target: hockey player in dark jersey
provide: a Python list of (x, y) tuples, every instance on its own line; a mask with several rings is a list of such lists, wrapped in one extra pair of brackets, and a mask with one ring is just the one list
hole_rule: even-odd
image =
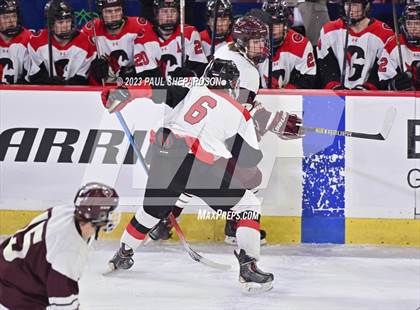
[(30, 62), (28, 74), (28, 80), (33, 84), (79, 85), (87, 84), (87, 77), (89, 68), (95, 52), (94, 46), (87, 36), (76, 29), (73, 9), (70, 6), (66, 1), (61, 0), (48, 2), (45, 9), (46, 15), (46, 20), (51, 30), (52, 59), (53, 63), (52, 68), (53, 72), (50, 72), (48, 44), (48, 30), (44, 29), (33, 35), (29, 42), (28, 49)]
[[(206, 29), (200, 32), (200, 35), (204, 52), (204, 53), (209, 60), (211, 55), (212, 38), (213, 34), (212, 33), (214, 25), (214, 21), (215, 15), (217, 20), (216, 23), (216, 33), (214, 39), (214, 51), (232, 41), (232, 35), (231, 35), (233, 23), (233, 18), (232, 5), (230, 0), (208, 0), (207, 3), (207, 7), (206, 16), (207, 20)], [(219, 7), (217, 12), (215, 12), (217, 2), (219, 2)]]
[(84, 26), (82, 31), (87, 34), (93, 42), (97, 39), (97, 45), (98, 49), (97, 53), (99, 57), (93, 60), (90, 71), (93, 79), (90, 80), (91, 84), (102, 84), (102, 80), (107, 83), (116, 83), (118, 77), (122, 78), (124, 83), (128, 83), (129, 78), (162, 77), (162, 75), (158, 66), (161, 56), (161, 51), (157, 37), (154, 33), (151, 25), (146, 19), (142, 18), (125, 16), (124, 11), (124, 0), (96, 0), (96, 5), (100, 18), (88, 23)]
[[(320, 75), (322, 87), (330, 89), (359, 89), (374, 90), (379, 87), (378, 68), (377, 62), (381, 55), (385, 44), (393, 35), (393, 31), (385, 23), (369, 17), (369, 13), (372, 1), (368, 0), (343, 0), (341, 5), (342, 9), (342, 17), (323, 26), (317, 46), (318, 68)], [(343, 68), (344, 48), (346, 44), (346, 22), (349, 26), (348, 45), (347, 51), (345, 77), (343, 84), (341, 80), (341, 75)]]
[(19, 6), (15, 0), (0, 0), (0, 84), (8, 84), (25, 83), (24, 78), (27, 72), (28, 60), (28, 55), (27, 46), (31, 35), (30, 31), (22, 27)]
[[(272, 17), (273, 45), (272, 70), (272, 88), (301, 88), (306, 89), (313, 88), (315, 84), (316, 72), (316, 61), (312, 46), (308, 39), (290, 28), (289, 10), (281, 0), (265, 0), (261, 9), (266, 12)], [(269, 74), (269, 58), (259, 66), (262, 87), (266, 88), (268, 84)]]
[(413, 1), (409, 1), (400, 20), (402, 32), (399, 39), (401, 48), (401, 55), (404, 67), (401, 69), (400, 57), (396, 38), (392, 37), (386, 44), (379, 62), (379, 67), (378, 71), (379, 77), (381, 83), (382, 89), (397, 90), (420, 90), (420, 3)]
[(97, 238), (99, 230), (112, 231), (116, 225), (119, 219), (114, 211), (117, 207), (119, 198), (116, 192), (112, 187), (99, 183), (88, 183), (79, 189), (74, 199), (74, 204), (50, 208), (36, 217), (25, 227), (3, 242), (0, 246), (0, 309), (61, 309), (71, 310), (79, 309), (79, 291), (78, 282), (86, 265), (91, 242)]
[[(174, 109), (165, 114), (165, 118), (152, 136), (152, 141), (154, 149), (143, 204), (128, 225), (121, 239), (121, 247), (110, 262), (111, 269), (129, 269), (133, 264), (134, 251), (144, 240), (148, 232), (162, 219), (167, 217), (176, 201), (189, 199), (191, 195), (201, 197), (213, 210), (235, 211), (239, 217), (236, 232), (238, 250), (234, 252), (240, 264), (240, 281), (247, 291), (272, 289), (273, 274), (261, 272), (255, 264), (260, 255), (260, 238), (259, 227), (260, 201), (236, 178), (232, 177), (236, 167), (254, 168), (263, 157), (258, 145), (255, 128), (249, 112), (234, 99), (238, 97), (238, 82), (239, 72), (232, 60), (213, 59), (204, 73), (206, 77), (216, 77), (222, 80), (225, 89), (217, 89), (213, 86), (185, 88), (173, 86), (169, 87), (165, 103)], [(136, 97), (154, 98), (155, 91), (145, 84), (142, 88), (132, 90), (120, 89), (113, 91), (106, 89), (102, 95), (104, 105), (111, 113), (119, 110)], [(288, 130), (284, 119), (274, 117), (269, 127), (272, 131), (284, 134)], [(216, 160), (225, 159), (225, 165), (216, 165)], [(257, 217), (249, 218), (249, 212), (259, 215)]]
[(180, 11), (180, 5), (179, 0), (154, 0), (154, 29), (159, 38), (159, 42), (161, 47), (162, 53), (161, 63), (162, 72), (166, 78), (171, 77), (186, 77), (201, 76), (207, 64), (207, 59), (204, 53), (199, 33), (194, 26), (189, 25), (185, 25), (184, 33), (185, 37), (185, 63), (182, 67), (182, 45), (181, 38)]

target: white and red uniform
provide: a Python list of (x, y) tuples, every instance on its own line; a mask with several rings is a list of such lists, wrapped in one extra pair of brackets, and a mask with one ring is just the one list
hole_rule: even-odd
[(31, 37), (31, 33), (28, 29), (23, 29), (23, 31), (16, 36), (12, 38), (9, 42), (5, 42), (0, 36), (0, 83), (11, 84), (16, 84), (19, 80), (23, 80), (25, 76), (28, 69), (28, 64), (29, 60), (28, 55), (28, 43)]
[[(202, 43), (203, 51), (207, 58), (211, 55), (211, 47), (212, 39), (208, 29), (206, 29), (200, 32), (200, 36)], [(216, 40), (215, 43), (215, 51), (233, 41), (231, 33), (224, 41), (220, 41)]]
[[(392, 37), (386, 44), (381, 56), (378, 62), (379, 67), (378, 72), (380, 82), (384, 82), (390, 80), (396, 76), (398, 72), (401, 72), (398, 48), (396, 38)], [(405, 66), (404, 71), (411, 71), (415, 77), (419, 74), (416, 67), (420, 61), (420, 47), (407, 44), (405, 37), (402, 35), (400, 35), (400, 41), (402, 58)], [(416, 82), (416, 89), (418, 89), (419, 85), (418, 86)]]
[(62, 309), (70, 310), (79, 308), (78, 293), (79, 293), (78, 282), (87, 263), (89, 248), (88, 243), (82, 238), (77, 229), (74, 218), (74, 206), (62, 206), (49, 209), (31, 221), (28, 225), (6, 240), (0, 246), (0, 305), (10, 309)]
[[(127, 17), (124, 24), (119, 34), (114, 36), (109, 34), (101, 19), (95, 19), (94, 23), (98, 41), (99, 55), (107, 57), (110, 67), (109, 79), (105, 82), (111, 83), (116, 82), (121, 67), (127, 67), (134, 66), (137, 74), (150, 70), (157, 69), (161, 56), (161, 50), (155, 34), (150, 23), (145, 18)], [(94, 41), (94, 30), (92, 26), (92, 22), (88, 22), (81, 30), (85, 33)]]
[[(290, 29), (287, 33), (283, 43), (276, 49), (273, 57), (272, 72), (273, 70), (272, 87), (275, 88), (311, 88), (313, 84), (309, 81), (314, 79), (316, 75), (316, 62), (312, 46), (309, 40), (300, 34)], [(267, 59), (264, 63), (260, 64), (259, 69), (261, 77), (261, 84), (263, 88), (267, 88), (269, 60)], [(303, 83), (304, 78), (308, 78), (308, 83)]]
[[(345, 80), (345, 87), (351, 89), (357, 86), (362, 86), (369, 89), (374, 89), (378, 88), (377, 62), (381, 55), (387, 40), (394, 35), (390, 27), (384, 23), (374, 19), (371, 19), (367, 28), (357, 34), (349, 27), (348, 46), (348, 50)], [(317, 49), (317, 56), (319, 60), (319, 68), (322, 83), (325, 88), (332, 88), (340, 83), (340, 79), (343, 63), (343, 53), (345, 44), (346, 32), (346, 26), (342, 19), (338, 19), (330, 22), (324, 25), (321, 31)]]
[[(95, 56), (95, 50), (93, 44), (83, 32), (77, 32), (77, 34), (70, 42), (63, 46), (61, 46), (55, 39), (53, 35), (51, 39), (52, 45), (52, 58), (54, 63), (53, 70), (53, 75), (64, 78), (64, 80), (69, 80), (76, 77), (76, 76), (87, 79), (88, 72), (91, 62)], [(32, 35), (28, 45), (28, 49), (30, 62), (30, 66), (28, 71), (29, 81), (33, 82), (38, 78), (35, 78), (43, 72), (48, 76), (49, 64), (48, 39), (48, 31), (45, 28), (36, 34)]]
[[(185, 67), (195, 72), (197, 76), (201, 76), (203, 70), (207, 63), (207, 59), (203, 51), (202, 43), (198, 32), (194, 26), (185, 25), (184, 32), (185, 30), (185, 60), (186, 62)], [(159, 38), (162, 54), (161, 62), (162, 74), (166, 77), (175, 71), (179, 67), (181, 67), (182, 50), (181, 47), (181, 29), (179, 24), (176, 29), (168, 39)], [(200, 68), (197, 68), (197, 62)]]

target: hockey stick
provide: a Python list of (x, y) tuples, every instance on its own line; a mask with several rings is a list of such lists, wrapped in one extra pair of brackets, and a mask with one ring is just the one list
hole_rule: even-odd
[(403, 73), (404, 71), (404, 64), (402, 54), (400, 39), (398, 22), (397, 19), (396, 5), (395, 0), (393, 0), (392, 3), (392, 7), (393, 19), (395, 35), (398, 50), (398, 54), (401, 70)]
[(52, 1), (49, 1), (49, 4), (47, 12), (47, 19), (48, 43), (48, 47), (49, 67), (49, 75), (50, 79), (52, 79), (54, 75), (53, 66), (54, 64), (53, 59), (52, 40), (52, 31), (51, 27), (52, 15), (52, 7), (54, 0), (50, 0)]
[(217, 19), (218, 19), (217, 15), (219, 10), (220, 4), (220, 0), (217, 0), (215, 6), (214, 16), (212, 28), (211, 45), (211, 51), (210, 53), (212, 60), (215, 52), (215, 45), (217, 26)]
[(386, 140), (388, 136), (393, 125), (394, 120), (396, 116), (396, 109), (392, 107), (387, 110), (382, 128), (382, 129), (379, 133), (373, 134), (349, 131), (345, 131), (329, 129), (314, 127), (301, 127), (299, 132), (312, 132), (329, 135), (350, 137), (355, 138), (367, 139), (372, 140)]
[(180, 0), (180, 16), (181, 44), (181, 67), (184, 67), (185, 63), (185, 0)]
[[(205, 265), (216, 269), (223, 270), (227, 270), (232, 267), (229, 265), (221, 264), (213, 261), (202, 256), (194, 250), (193, 250), (189, 244), (186, 240), (184, 235), (179, 225), (176, 221), (172, 213), (168, 216), (177, 233), (179, 238), (187, 252), (192, 259)], [(129, 142), (143, 167), (147, 175), (149, 172), (149, 170), (145, 163), (144, 159), (134, 140), (132, 135), (124, 119), (124, 118), (120, 112), (115, 112), (120, 123), (124, 130), (125, 134), (129, 140)]]
[(345, 13), (345, 20), (346, 28), (345, 39), (345, 43), (343, 53), (343, 61), (341, 74), (340, 81), (342, 87), (344, 87), (345, 83), (345, 79), (347, 63), (348, 44), (349, 32), (350, 24), (349, 26), (350, 15), (351, 5), (351, 1), (349, 5), (347, 12), (344, 7)]

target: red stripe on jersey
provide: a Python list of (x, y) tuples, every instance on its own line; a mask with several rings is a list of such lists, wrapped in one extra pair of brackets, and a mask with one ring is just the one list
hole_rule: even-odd
[(277, 50), (273, 59), (273, 61), (277, 61), (280, 57), (280, 53), (285, 52), (287, 52), (297, 56), (297, 57), (302, 58), (304, 54), (304, 52), (308, 44), (309, 40), (305, 37), (295, 31), (291, 29), (288, 32), (284, 42)]
[(260, 223), (254, 220), (246, 220), (242, 219), (238, 221), (237, 228), (244, 227), (246, 227), (260, 231)]
[(136, 229), (131, 223), (129, 223), (126, 228), (126, 231), (133, 237), (138, 240), (144, 240), (146, 236), (146, 235), (142, 233), (137, 230)]
[(210, 91), (223, 98), (229, 102), (238, 110), (242, 113), (246, 121), (248, 121), (251, 117), (249, 112), (244, 106), (239, 103), (228, 94), (222, 91), (213, 89), (209, 89)]
[(191, 151), (195, 156), (195, 157), (201, 161), (210, 165), (214, 164), (215, 158), (214, 160), (214, 156), (212, 153), (208, 152), (201, 147), (199, 139), (197, 138), (187, 136), (185, 137), (184, 138), (186, 143), (189, 147)]

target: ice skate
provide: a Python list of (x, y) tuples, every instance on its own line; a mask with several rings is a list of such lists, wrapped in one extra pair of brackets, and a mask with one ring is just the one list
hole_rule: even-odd
[(127, 270), (131, 268), (133, 266), (134, 262), (133, 258), (134, 252), (132, 249), (123, 243), (119, 250), (117, 251), (113, 257), (108, 263), (108, 271), (107, 271), (103, 274), (106, 275), (119, 270)]
[(167, 240), (171, 238), (172, 234), (171, 232), (172, 226), (168, 218), (167, 218), (160, 220), (158, 224), (153, 227), (148, 233), (150, 238), (151, 239), (155, 241), (160, 240)]

